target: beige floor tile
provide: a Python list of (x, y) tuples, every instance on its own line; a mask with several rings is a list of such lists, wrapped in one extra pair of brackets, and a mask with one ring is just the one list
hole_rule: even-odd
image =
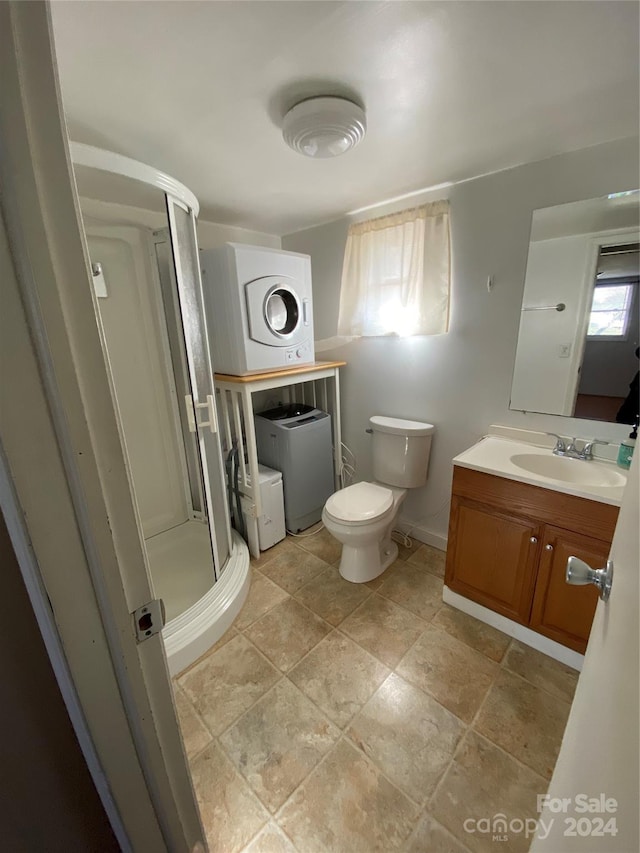
[(330, 630), (328, 625), (292, 598), (288, 597), (285, 601), (278, 605), (263, 616), (243, 632), (281, 671), (287, 671), (318, 643)]
[(435, 548), (426, 544), (422, 544), (407, 557), (407, 561), (410, 565), (414, 565), (439, 577), (444, 578), (445, 570), (446, 552)]
[(338, 739), (340, 732), (302, 693), (287, 680), (283, 679), (220, 737), (220, 741), (236, 767), (247, 780), (262, 802), (273, 812), (280, 807), (294, 790)]
[(348, 635), (360, 645), (392, 669), (425, 629), (427, 624), (416, 616), (389, 600), (377, 595), (372, 595), (340, 625), (340, 630)]
[(259, 698), (279, 679), (280, 674), (251, 644), (243, 635), (239, 634), (221, 648), (209, 655), (179, 679), (179, 684), (212, 733), (218, 735)]
[(285, 590), (292, 594), (327, 568), (328, 564), (298, 546), (290, 546), (260, 568), (261, 572)]
[(452, 758), (456, 747), (466, 728), (458, 719), (435, 700), (397, 675), (392, 673), (371, 698), (349, 726), (346, 733), (385, 774), (392, 782), (417, 803), (423, 804), (430, 795)]
[(200, 664), (203, 660), (216, 651), (236, 636), (239, 633), (233, 625), (223, 635), (223, 636), (208, 649), (197, 659), (187, 667), (175, 676), (173, 680), (177, 683), (178, 679), (181, 678)]
[(532, 837), (526, 838), (524, 833), (509, 832), (507, 839), (499, 843), (492, 841), (492, 832), (465, 832), (465, 821), (490, 820), (499, 813), (505, 815), (508, 822), (515, 819), (525, 820), (537, 818), (537, 795), (545, 793), (548, 783), (534, 772), (527, 769), (474, 732), (469, 730), (429, 805), (429, 812), (464, 844), (477, 853), (500, 850), (509, 853), (523, 853), (529, 849)]
[(504, 667), (516, 673), (535, 685), (544, 689), (553, 694), (570, 702), (572, 701), (578, 681), (579, 673), (575, 670), (528, 646), (514, 640), (504, 660)]
[(396, 539), (394, 535), (394, 540), (398, 546), (398, 558), (404, 561), (407, 561), (411, 555), (417, 551), (421, 547), (422, 543), (417, 539), (409, 537), (411, 543), (408, 547), (401, 541), (399, 537)]
[(174, 688), (174, 694), (179, 724), (188, 760), (192, 758), (211, 742), (212, 736), (179, 686), (177, 684)]
[(217, 744), (211, 743), (191, 764), (192, 778), (210, 851), (224, 853), (235, 853), (242, 850), (268, 820), (269, 814), (260, 803), (247, 784), (234, 769)]
[(306, 550), (327, 563), (333, 565), (341, 559), (342, 545), (324, 527), (319, 534), (297, 539), (295, 541), (298, 546)]
[(251, 557), (251, 566), (261, 571), (264, 566), (275, 558), (291, 552), (295, 551), (297, 547), (294, 542), (290, 537), (286, 537), (267, 550), (262, 552), (258, 558)]
[(404, 607), (429, 622), (442, 605), (442, 598), (443, 584), (441, 580), (430, 574), (414, 566), (396, 561), (389, 576), (380, 586), (376, 592), (381, 595)]
[(242, 853), (297, 853), (296, 849), (291, 842), (277, 825), (272, 822), (262, 829), (256, 837), (245, 849)]
[(429, 814), (425, 813), (403, 849), (405, 853), (468, 853), (468, 848), (463, 845)]
[(278, 604), (288, 598), (288, 594), (279, 586), (257, 571), (253, 571), (249, 593), (241, 611), (235, 621), (234, 626), (240, 630), (244, 629)]
[(550, 778), (556, 761), (570, 708), (569, 702), (554, 696), (503, 669), (491, 689), (474, 725), (475, 729), (541, 775)]
[(371, 591), (363, 584), (350, 583), (341, 576), (338, 569), (334, 567), (329, 567), (295, 593), (295, 598), (333, 625), (337, 626), (357, 607), (367, 598), (371, 595)]
[(335, 631), (322, 640), (289, 674), (289, 678), (339, 726), (344, 727), (360, 709), (389, 674), (388, 669), (348, 638)]
[(374, 765), (354, 747), (343, 739), (296, 791), (278, 815), (278, 823), (293, 840), (298, 849), (307, 853), (370, 853), (377, 851), (384, 853), (400, 849), (410, 832), (416, 815), (416, 808), (399, 790), (383, 777)]
[(397, 672), (413, 684), (429, 693), (448, 709), (466, 722), (471, 722), (498, 671), (498, 666), (480, 653), (439, 629), (429, 626), (397, 666)]
[(433, 624), (460, 640), (469, 646), (481, 652), (492, 660), (498, 662), (502, 660), (511, 640), (509, 636), (463, 612), (445, 604), (433, 619)]

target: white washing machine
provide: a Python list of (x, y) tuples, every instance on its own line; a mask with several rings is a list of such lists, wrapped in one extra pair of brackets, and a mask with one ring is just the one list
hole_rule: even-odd
[(314, 362), (313, 320), (310, 258), (306, 255), (228, 242), (223, 247), (200, 252), (207, 319), (214, 368), (217, 373), (243, 375)]

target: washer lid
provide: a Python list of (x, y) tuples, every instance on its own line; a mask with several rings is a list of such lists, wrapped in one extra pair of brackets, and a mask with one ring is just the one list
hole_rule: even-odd
[(338, 491), (328, 499), (325, 506), (328, 513), (338, 520), (349, 521), (364, 521), (375, 518), (385, 513), (393, 505), (393, 493), (387, 488), (368, 482), (360, 482)]
[(398, 434), (414, 436), (428, 435), (434, 432), (435, 428), (432, 424), (410, 420), (392, 418), (381, 416), (371, 416), (370, 423), (375, 431), (393, 434)]

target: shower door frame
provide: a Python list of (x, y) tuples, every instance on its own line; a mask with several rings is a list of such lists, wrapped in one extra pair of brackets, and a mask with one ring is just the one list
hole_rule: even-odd
[[(204, 295), (199, 263), (197, 235), (194, 211), (185, 203), (165, 193), (171, 247), (180, 309), (180, 323), (184, 338), (190, 393), (184, 401), (192, 432), (196, 438), (197, 453), (203, 478), (203, 511), (207, 520), (213, 556), (214, 581), (218, 581), (226, 566), (233, 547), (224, 478), (224, 465), (222, 457), (214, 383), (214, 375), (204, 307)], [(185, 215), (189, 240), (187, 250), (180, 246), (176, 210)], [(213, 500), (210, 475), (217, 468), (219, 475), (221, 507), (216, 507)], [(188, 280), (189, 262), (191, 262), (192, 281)], [(189, 248), (194, 255), (188, 258)]]
[[(206, 521), (204, 493), (201, 471), (197, 471), (198, 465), (196, 439), (196, 434), (185, 430), (183, 395), (181, 391), (188, 386), (188, 368), (184, 351), (184, 341), (180, 324), (180, 315), (176, 280), (172, 262), (166, 263), (169, 280), (165, 282), (158, 252), (158, 246), (166, 246), (173, 262), (170, 234), (168, 227), (154, 230), (149, 237), (149, 255), (155, 286), (153, 295), (155, 307), (161, 326), (161, 342), (164, 358), (163, 366), (170, 384), (170, 394), (174, 428), (181, 448), (180, 459), (183, 476), (183, 485), (188, 515), (191, 520)], [(197, 498), (201, 509), (195, 509), (193, 499), (194, 490), (197, 494)], [(176, 339), (172, 341), (172, 333), (175, 332)]]

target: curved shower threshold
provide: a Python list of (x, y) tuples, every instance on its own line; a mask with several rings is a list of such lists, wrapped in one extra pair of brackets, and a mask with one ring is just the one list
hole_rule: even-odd
[(249, 553), (246, 543), (236, 532), (232, 531), (233, 544), (232, 551), (226, 566), (220, 578), (203, 597), (181, 614), (168, 622), (162, 632), (170, 673), (172, 677), (179, 673), (199, 658), (219, 640), (232, 624), (243, 605), (249, 590), (250, 582), (250, 570)]

